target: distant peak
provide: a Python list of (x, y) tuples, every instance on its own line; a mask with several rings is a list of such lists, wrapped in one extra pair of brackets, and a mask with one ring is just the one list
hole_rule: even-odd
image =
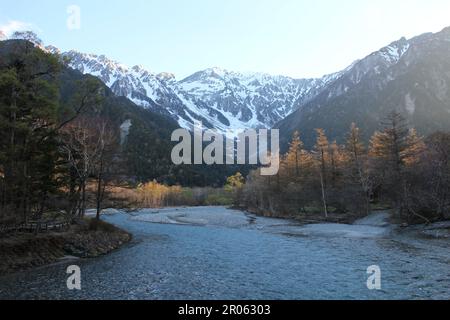
[(221, 77), (225, 76), (228, 73), (227, 70), (223, 69), (219, 67), (213, 67), (205, 70), (205, 72), (213, 76), (215, 75)]
[(399, 46), (404, 46), (408, 44), (408, 39), (407, 41), (406, 37), (403, 37), (398, 40), (391, 43), (390, 43), (388, 47)]
[(157, 74), (157, 78), (164, 81), (174, 81), (176, 80), (176, 76), (172, 73), (164, 72)]
[(137, 72), (145, 70), (145, 68), (141, 65), (136, 65), (132, 67), (132, 71), (133, 70)]

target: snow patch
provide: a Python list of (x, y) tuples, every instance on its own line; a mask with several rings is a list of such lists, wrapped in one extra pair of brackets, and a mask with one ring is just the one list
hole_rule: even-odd
[(405, 94), (405, 105), (407, 112), (411, 115), (413, 115), (415, 112), (416, 108), (415, 99), (412, 98), (410, 93), (409, 92), (406, 96)]

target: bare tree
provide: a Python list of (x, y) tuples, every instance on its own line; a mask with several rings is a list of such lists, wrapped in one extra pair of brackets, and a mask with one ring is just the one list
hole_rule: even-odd
[(95, 131), (97, 135), (96, 151), (97, 151), (94, 164), (94, 174), (96, 178), (97, 187), (96, 190), (96, 209), (97, 211), (96, 216), (97, 220), (100, 220), (100, 216), (102, 209), (102, 205), (105, 195), (106, 188), (111, 178), (111, 167), (115, 156), (115, 152), (117, 149), (119, 140), (117, 132), (113, 128), (112, 124), (108, 120), (99, 118), (96, 122)]
[(99, 149), (98, 142), (98, 133), (96, 129), (96, 119), (85, 116), (79, 118), (68, 124), (61, 130), (63, 139), (62, 149), (69, 163), (71, 173), (77, 177), (70, 182), (70, 190), (71, 198), (75, 198), (75, 204), (71, 213), (76, 214), (80, 217), (84, 216), (86, 209), (86, 187), (89, 176), (93, 170)]

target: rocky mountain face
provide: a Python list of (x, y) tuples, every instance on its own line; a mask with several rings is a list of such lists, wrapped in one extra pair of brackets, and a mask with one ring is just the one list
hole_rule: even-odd
[(339, 77), (341, 73), (332, 74), (319, 79), (294, 79), (282, 76), (274, 76), (258, 73), (250, 73), (246, 74), (231, 72), (217, 68), (212, 68), (198, 72), (178, 82), (174, 75), (169, 73), (154, 74), (140, 66), (128, 67), (109, 59), (104, 55), (99, 56), (70, 51), (61, 55), (68, 60), (71, 67), (84, 73), (96, 76), (109, 86), (116, 95), (127, 97), (138, 105), (145, 107), (170, 116), (178, 122), (180, 126), (190, 128), (195, 121), (202, 121), (204, 126), (217, 129), (223, 133), (227, 130), (266, 127), (270, 127), (296, 110), (321, 92), (326, 86)]
[(324, 128), (331, 139), (344, 142), (352, 122), (358, 123), (367, 141), (388, 113), (394, 110), (401, 113), (421, 134), (426, 135), (438, 130), (448, 131), (450, 127), (450, 27), (436, 34), (428, 33), (408, 40), (403, 38), (355, 63), (312, 99), (276, 125), (280, 130), (285, 147), (294, 131), (300, 131), (307, 146), (313, 147), (315, 139), (314, 128)]

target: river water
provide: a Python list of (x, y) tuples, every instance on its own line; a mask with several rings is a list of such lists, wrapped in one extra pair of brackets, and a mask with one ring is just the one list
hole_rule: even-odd
[[(199, 208), (179, 208), (160, 210), (145, 210), (133, 214), (117, 213), (103, 218), (129, 231), (134, 235), (133, 241), (121, 249), (103, 257), (93, 259), (69, 261), (7, 276), (0, 276), (0, 299), (283, 299), (450, 299), (450, 241), (411, 237), (410, 233), (400, 233), (386, 226), (377, 219), (369, 219), (352, 226), (323, 224), (302, 227), (291, 221), (257, 217), (220, 207), (203, 207)], [(66, 267), (75, 264), (81, 267), (81, 291), (69, 291), (66, 285)], [(369, 290), (367, 286), (367, 267), (377, 264), (381, 270), (381, 290)]]

